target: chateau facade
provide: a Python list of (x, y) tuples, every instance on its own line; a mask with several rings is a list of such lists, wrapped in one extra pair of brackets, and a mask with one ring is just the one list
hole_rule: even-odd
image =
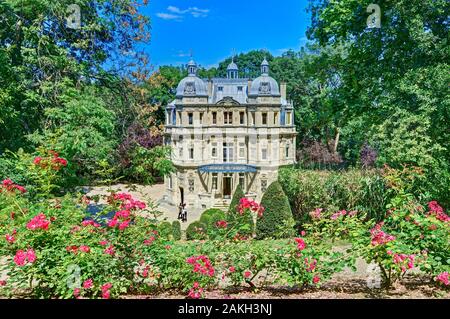
[(197, 64), (192, 60), (187, 64), (188, 76), (181, 80), (177, 88), (176, 99), (166, 107), (165, 144), (172, 147), (172, 160), (176, 168), (176, 172), (165, 178), (166, 191), (166, 201), (177, 206), (181, 202), (186, 203), (188, 208), (204, 209), (213, 207), (224, 208), (229, 205), (233, 192), (240, 184), (246, 196), (259, 201), (269, 184), (277, 179), (278, 167), (295, 163), (296, 132), (294, 125), (293, 104), (286, 99), (286, 84), (279, 85), (269, 74), (269, 64), (265, 58), (261, 65), (261, 76), (253, 80), (240, 78), (238, 67), (233, 61), (227, 68), (227, 77), (204, 80), (197, 77)]

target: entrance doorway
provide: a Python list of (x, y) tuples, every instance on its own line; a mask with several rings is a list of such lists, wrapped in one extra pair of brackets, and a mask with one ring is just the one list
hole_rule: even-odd
[(185, 203), (184, 200), (184, 189), (181, 187), (179, 188), (180, 192), (180, 199), (181, 199), (180, 203), (184, 204)]
[(223, 197), (226, 198), (231, 198), (232, 188), (232, 175), (230, 174), (224, 174), (223, 181)]

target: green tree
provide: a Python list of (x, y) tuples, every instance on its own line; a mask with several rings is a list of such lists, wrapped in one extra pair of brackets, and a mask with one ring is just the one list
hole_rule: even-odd
[(291, 237), (294, 233), (294, 221), (288, 199), (283, 190), (279, 182), (277, 181), (271, 183), (262, 197), (261, 204), (265, 209), (262, 217), (257, 220), (256, 225), (256, 239)]
[(68, 159), (73, 169), (78, 173), (84, 172), (92, 174), (98, 167), (97, 163), (103, 161), (111, 161), (114, 147), (117, 143), (117, 139), (114, 135), (115, 121), (115, 115), (112, 111), (108, 110), (105, 104), (100, 98), (96, 97), (95, 91), (90, 90), (82, 93), (72, 90), (61, 98), (65, 101), (63, 108), (57, 107), (50, 107), (46, 108), (47, 123), (42, 133), (36, 132), (29, 138), (47, 149), (52, 149), (61, 153)]

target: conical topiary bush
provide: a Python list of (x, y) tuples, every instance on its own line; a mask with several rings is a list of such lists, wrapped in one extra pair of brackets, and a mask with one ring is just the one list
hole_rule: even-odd
[(268, 187), (262, 198), (261, 203), (265, 210), (262, 217), (257, 219), (256, 228), (256, 239), (273, 238), (287, 238), (295, 234), (293, 226), (295, 224), (287, 196), (285, 194), (279, 182), (275, 181)]

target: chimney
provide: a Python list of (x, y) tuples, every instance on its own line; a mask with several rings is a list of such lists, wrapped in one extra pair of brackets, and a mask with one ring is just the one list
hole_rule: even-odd
[(285, 81), (284, 83), (283, 81), (280, 85), (280, 90), (281, 96), (285, 101), (286, 99), (286, 92), (287, 90)]
[(208, 96), (211, 97), (212, 95), (213, 86), (213, 82), (212, 79), (209, 79), (208, 84)]

